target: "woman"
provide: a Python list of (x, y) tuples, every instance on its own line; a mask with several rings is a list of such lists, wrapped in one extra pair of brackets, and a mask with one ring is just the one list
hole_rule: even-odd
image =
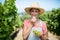
[[(33, 4), (29, 7), (25, 8), (25, 11), (31, 15), (31, 18), (29, 19), (24, 20), (23, 35), (23, 39), (26, 40), (47, 40), (47, 30), (46, 23), (38, 19), (38, 16), (42, 14), (44, 11), (44, 9), (40, 8), (38, 4), (36, 3)], [(40, 32), (42, 33), (39, 35), (38, 35), (33, 32), (35, 30), (36, 30)]]

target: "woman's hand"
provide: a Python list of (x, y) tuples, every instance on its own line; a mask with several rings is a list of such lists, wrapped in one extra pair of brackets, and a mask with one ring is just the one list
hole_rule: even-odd
[(36, 22), (37, 18), (36, 20), (36, 17), (33, 16), (31, 20), (33, 23)]

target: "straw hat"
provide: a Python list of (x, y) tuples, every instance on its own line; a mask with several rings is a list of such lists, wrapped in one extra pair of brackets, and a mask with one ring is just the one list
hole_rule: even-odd
[(33, 8), (39, 9), (40, 10), (40, 14), (41, 14), (45, 11), (44, 10), (42, 7), (41, 9), (38, 3), (32, 3), (30, 6), (25, 8), (25, 11), (28, 13), (30, 13), (30, 9)]

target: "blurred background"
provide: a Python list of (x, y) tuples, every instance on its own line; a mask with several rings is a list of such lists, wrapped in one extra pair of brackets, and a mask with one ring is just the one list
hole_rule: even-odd
[[(60, 38), (60, 0), (0, 0), (0, 40), (6, 40), (4, 39), (8, 40), (12, 40), (11, 37), (11, 33), (18, 28), (22, 27), (23, 23), (24, 20), (30, 18), (30, 15), (25, 12), (24, 9), (26, 7), (30, 6), (31, 3), (35, 2), (39, 3), (40, 7), (44, 9), (45, 9), (45, 10), (44, 14), (40, 15), (39, 18), (40, 19), (46, 22), (47, 23), (48, 33), (51, 40), (56, 40), (60, 40), (60, 39), (57, 38)], [(54, 38), (55, 39), (53, 39), (53, 38)]]

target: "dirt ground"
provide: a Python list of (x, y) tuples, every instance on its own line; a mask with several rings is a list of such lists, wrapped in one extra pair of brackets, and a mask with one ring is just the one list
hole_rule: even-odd
[[(52, 34), (53, 33), (48, 32), (48, 39), (51, 40), (60, 40), (59, 37), (60, 39), (60, 37), (57, 36)], [(19, 32), (15, 38), (14, 40), (23, 40), (22, 35), (22, 30), (20, 31)]]
[(60, 40), (59, 37), (60, 39), (60, 37), (57, 36), (52, 34), (53, 33), (48, 32), (48, 34), (49, 40)]

